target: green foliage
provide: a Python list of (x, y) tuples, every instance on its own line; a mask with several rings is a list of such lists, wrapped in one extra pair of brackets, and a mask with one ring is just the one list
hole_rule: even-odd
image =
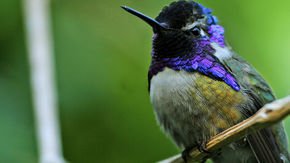
[[(127, 5), (154, 17), (164, 5), (172, 2), (168, 0), (164, 1), (133, 1), (125, 0), (117, 1), (95, 0), (85, 0), (81, 1), (73, 0), (54, 0), (51, 5), (56, 65), (62, 135), (64, 147), (64, 153), (67, 160), (74, 163), (92, 162), (151, 162), (162, 159), (177, 153), (177, 149), (161, 132), (155, 121), (147, 89), (147, 71), (150, 61), (151, 38), (152, 34), (151, 29), (144, 23), (120, 9), (120, 5)], [(290, 34), (288, 30), (290, 26), (289, 11), (290, 2), (286, 0), (280, 0), (275, 3), (265, 3), (265, 1), (225, 1), (204, 1), (202, 3), (212, 8), (226, 30), (227, 39), (236, 51), (256, 67), (272, 86), (278, 97), (283, 97), (290, 93), (289, 52)], [(0, 151), (0, 162), (36, 162), (37, 158), (36, 145), (31, 98), (27, 57), (24, 34), (22, 9), (20, 1), (2, 0), (0, 4), (0, 91), (0, 103), (1, 111), (0, 118), (2, 133), (0, 137), (0, 143), (2, 147)]]

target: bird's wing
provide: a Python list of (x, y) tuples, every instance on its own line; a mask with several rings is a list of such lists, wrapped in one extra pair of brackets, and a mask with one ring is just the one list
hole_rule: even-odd
[[(239, 82), (244, 91), (248, 94), (251, 100), (252, 105), (248, 106), (253, 108), (248, 108), (243, 114), (247, 117), (251, 116), (267, 103), (268, 103), (276, 99), (274, 96), (271, 89), (266, 82), (254, 68), (244, 60), (240, 57), (234, 54), (233, 58), (228, 59), (223, 61), (226, 66), (235, 76)], [(280, 157), (284, 155), (285, 159), (289, 161), (289, 154), (287, 148), (287, 140), (284, 129), (281, 123), (276, 125), (259, 131), (254, 133), (247, 136), (247, 140), (259, 163), (271, 163), (282, 162)]]

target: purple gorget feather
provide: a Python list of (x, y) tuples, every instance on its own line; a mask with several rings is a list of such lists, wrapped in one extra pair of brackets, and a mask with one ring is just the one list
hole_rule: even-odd
[(211, 54), (215, 54), (215, 50), (209, 45), (210, 41), (207, 39), (195, 41), (196, 46), (190, 54), (186, 55), (169, 58), (159, 58), (153, 55), (152, 61), (149, 72), (149, 80), (155, 75), (159, 72), (163, 71), (165, 67), (167, 67), (177, 71), (183, 70), (189, 72), (198, 72), (214, 79), (223, 81), (235, 90), (238, 91), (240, 90), (240, 86), (234, 76), (222, 65), (218, 59)]
[(222, 26), (218, 25), (213, 25), (209, 26), (208, 32), (210, 36), (210, 41), (213, 42), (217, 43), (219, 46), (224, 47), (225, 47), (224, 34), (224, 28)]

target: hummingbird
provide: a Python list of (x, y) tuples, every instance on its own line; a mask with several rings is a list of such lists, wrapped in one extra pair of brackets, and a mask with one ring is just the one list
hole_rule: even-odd
[[(175, 143), (179, 147), (183, 150), (182, 155), (185, 162), (189, 156), (189, 152), (193, 147), (197, 147), (200, 151), (213, 153), (210, 151), (206, 151), (206, 143), (214, 136), (228, 128), (248, 118), (257, 112), (261, 107), (276, 99), (270, 87), (260, 74), (256, 71), (254, 67), (237, 54), (225, 40), (225, 31), (218, 21), (217, 17), (212, 14), (212, 10), (203, 6), (199, 3), (192, 1), (179, 0), (163, 8), (159, 15), (154, 19), (126, 6), (121, 6), (125, 10), (144, 21), (152, 27), (153, 31), (151, 62), (148, 73), (148, 78), (150, 98), (158, 122), (163, 130)], [(246, 136), (242, 139), (223, 147), (219, 150), (218, 154), (209, 155), (214, 163), (270, 163), (289, 162), (289, 156), (287, 138), (282, 122), (270, 127), (260, 130)]]

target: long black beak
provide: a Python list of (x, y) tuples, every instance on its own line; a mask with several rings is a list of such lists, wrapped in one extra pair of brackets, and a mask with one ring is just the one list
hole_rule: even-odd
[(159, 22), (154, 19), (139, 12), (133, 9), (126, 6), (121, 6), (121, 8), (122, 8), (128, 12), (138, 17), (144, 21), (152, 27), (154, 32), (159, 32), (165, 30), (167, 30), (167, 28), (166, 28), (159, 23)]

